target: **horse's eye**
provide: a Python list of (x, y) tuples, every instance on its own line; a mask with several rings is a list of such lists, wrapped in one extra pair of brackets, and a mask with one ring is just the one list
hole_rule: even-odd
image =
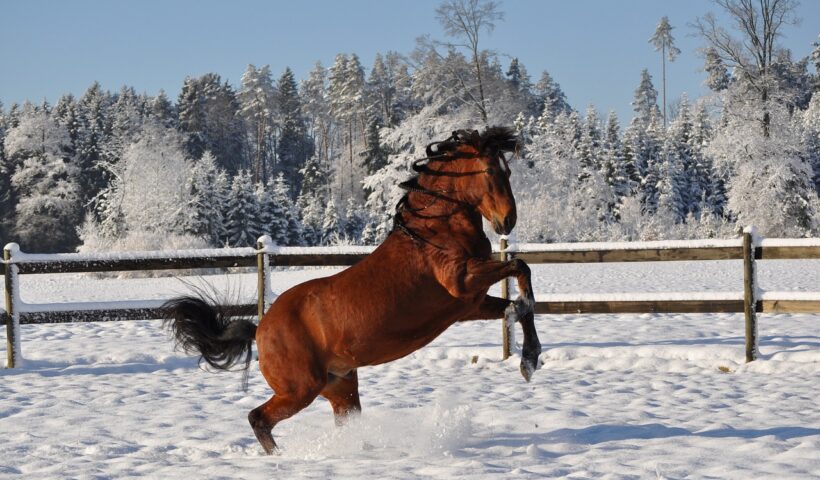
[(493, 176), (496, 174), (496, 169), (493, 167), (489, 167), (485, 170), (488, 175)]

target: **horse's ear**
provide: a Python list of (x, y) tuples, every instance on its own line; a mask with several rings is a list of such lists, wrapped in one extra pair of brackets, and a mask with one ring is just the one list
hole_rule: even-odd
[(481, 135), (481, 139), (479, 151), (484, 155), (491, 156), (495, 156), (500, 153), (507, 152), (517, 153), (519, 146), (519, 142), (518, 137), (512, 128), (506, 127), (495, 126), (487, 128)]

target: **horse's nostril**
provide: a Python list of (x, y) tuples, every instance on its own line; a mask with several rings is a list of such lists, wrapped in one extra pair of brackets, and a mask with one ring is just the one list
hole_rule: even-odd
[(504, 230), (507, 234), (511, 232), (515, 225), (516, 221), (516, 220), (515, 216), (511, 215), (507, 216), (504, 220)]

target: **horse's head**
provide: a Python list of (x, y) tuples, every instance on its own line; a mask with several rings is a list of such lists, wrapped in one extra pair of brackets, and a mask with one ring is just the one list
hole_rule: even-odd
[(438, 190), (474, 208), (493, 225), (495, 232), (499, 234), (509, 234), (515, 226), (517, 217), (515, 201), (509, 181), (510, 171), (505, 154), (515, 152), (518, 146), (517, 137), (511, 129), (502, 127), (490, 127), (482, 133), (472, 130), (461, 130), (453, 133), (450, 139), (432, 144), (427, 148), (427, 156), (432, 160), (442, 159), (447, 161), (434, 161), (429, 164), (439, 175), (433, 175)]

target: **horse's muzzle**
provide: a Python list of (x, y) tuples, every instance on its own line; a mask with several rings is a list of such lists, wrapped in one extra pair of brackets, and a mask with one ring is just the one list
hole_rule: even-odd
[(516, 223), (516, 215), (509, 215), (502, 220), (495, 218), (493, 221), (493, 227), (495, 232), (500, 235), (508, 235), (513, 229)]

